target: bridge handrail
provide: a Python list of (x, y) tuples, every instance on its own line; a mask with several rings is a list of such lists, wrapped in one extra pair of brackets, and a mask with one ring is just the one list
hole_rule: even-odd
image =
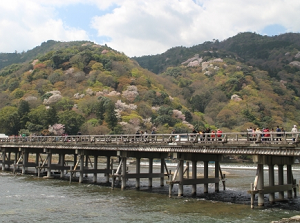
[(18, 142), (27, 143), (44, 143), (48, 142), (55, 143), (65, 143), (69, 142), (78, 143), (83, 142), (96, 143), (116, 143), (120, 142), (129, 143), (196, 143), (229, 142), (246, 142), (250, 141), (269, 143), (276, 141), (291, 142), (298, 142), (300, 132), (265, 132), (261, 133), (237, 132), (225, 132), (223, 133), (205, 133), (201, 134), (197, 133), (189, 133), (167, 134), (149, 134), (145, 135), (131, 134), (105, 135), (78, 135), (56, 136), (27, 136), (23, 137), (19, 136), (12, 136), (5, 138), (0, 138), (0, 143), (14, 143)]

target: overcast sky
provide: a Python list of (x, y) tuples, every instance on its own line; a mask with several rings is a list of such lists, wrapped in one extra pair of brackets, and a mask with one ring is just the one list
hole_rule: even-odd
[(0, 0), (0, 52), (20, 52), (29, 50), (48, 40), (66, 41), (81, 40), (89, 40), (99, 44), (106, 44), (114, 49), (124, 53), (128, 56), (152, 55), (162, 53), (168, 49), (177, 46), (184, 46), (188, 47), (217, 39), (221, 41), (242, 32), (248, 31), (271, 36), (289, 32), (300, 33), (300, 0)]

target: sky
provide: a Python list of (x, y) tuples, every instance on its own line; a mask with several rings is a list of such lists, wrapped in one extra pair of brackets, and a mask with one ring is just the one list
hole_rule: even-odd
[(300, 33), (300, 0), (294, 0), (0, 0), (0, 52), (9, 53), (26, 51), (40, 45), (48, 40), (64, 41), (89, 40), (102, 45), (106, 44), (117, 51), (125, 53), (128, 57), (160, 54), (173, 47), (180, 46), (190, 47), (208, 41), (217, 40), (221, 41), (242, 32), (253, 32), (263, 35), (273, 36), (289, 32)]

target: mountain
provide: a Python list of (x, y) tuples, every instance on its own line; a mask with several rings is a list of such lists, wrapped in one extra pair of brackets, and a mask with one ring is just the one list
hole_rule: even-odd
[[(0, 70), (0, 132), (8, 134), (60, 134), (64, 131), (69, 134), (101, 134), (134, 133), (138, 130), (149, 131), (154, 129), (159, 133), (170, 133), (172, 129), (178, 132), (191, 132), (192, 127), (199, 130), (220, 128), (224, 131), (245, 131), (248, 127), (274, 128), (278, 125), (289, 131), (292, 125), (300, 122), (299, 102), (300, 72), (299, 65), (300, 51), (299, 34), (290, 33), (273, 37), (261, 36), (254, 33), (242, 33), (221, 42), (216, 40), (188, 48), (184, 47), (175, 47), (160, 55), (129, 58), (123, 54), (107, 46), (98, 45), (88, 41), (61, 42), (49, 41), (25, 53), (15, 54), (5, 61), (7, 65)], [(0, 54), (0, 58), (4, 58), (5, 54)]]

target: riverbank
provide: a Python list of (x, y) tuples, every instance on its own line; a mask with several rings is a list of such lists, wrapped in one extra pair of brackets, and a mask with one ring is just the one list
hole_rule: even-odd
[(278, 221), (273, 221), (270, 223), (289, 223), (300, 222), (300, 215), (295, 215), (297, 216), (294, 216), (290, 218), (284, 218)]

